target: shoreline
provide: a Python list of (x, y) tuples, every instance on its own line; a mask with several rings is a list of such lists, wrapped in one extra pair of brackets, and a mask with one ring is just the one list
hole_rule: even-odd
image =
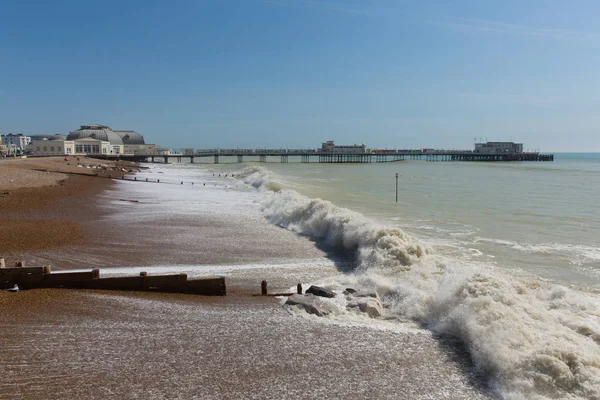
[[(414, 327), (397, 327), (388, 321), (325, 319), (293, 312), (281, 306), (279, 299), (250, 296), (260, 291), (258, 275), (268, 280), (271, 290), (290, 286), (315, 274), (310, 269), (305, 270), (300, 262), (296, 270), (284, 272), (274, 266), (248, 274), (232, 271), (228, 280), (228, 296), (215, 298), (191, 295), (77, 290), (41, 289), (18, 293), (0, 292), (0, 338), (5, 345), (0, 351), (0, 358), (7, 361), (0, 396), (46, 399), (49, 395), (65, 398), (132, 397), (225, 399), (236, 398), (314, 398), (318, 396), (409, 399), (420, 398), (487, 399), (493, 398), (479, 378), (473, 375), (468, 358), (452, 345), (434, 338), (431, 333)], [(111, 184), (110, 180), (71, 176), (60, 185), (32, 190), (17, 221), (39, 221), (41, 217), (80, 225), (82, 233), (88, 235), (85, 242), (68, 242), (68, 237), (57, 247), (17, 251), (32, 266), (48, 261), (58, 263), (56, 270), (101, 264), (105, 267), (155, 265), (170, 262), (182, 265), (260, 263), (283, 254), (306, 253), (321, 254), (307, 239), (262, 221), (253, 221), (252, 231), (242, 229), (226, 215), (198, 215), (188, 219), (178, 218), (131, 222), (111, 218), (111, 209), (97, 207), (136, 184)], [(117, 206), (137, 214), (144, 203), (124, 203)], [(39, 204), (43, 210), (34, 212), (26, 205)], [(47, 367), (60, 364), (60, 376)], [(238, 243), (242, 237), (251, 237), (245, 247)], [(105, 186), (89, 182), (106, 182)], [(176, 185), (172, 190), (185, 190)]]

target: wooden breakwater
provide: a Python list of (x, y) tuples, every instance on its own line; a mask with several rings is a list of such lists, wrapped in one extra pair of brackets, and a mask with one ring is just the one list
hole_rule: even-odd
[(22, 290), (46, 288), (85, 289), (158, 292), (169, 293), (184, 293), (211, 296), (226, 296), (226, 285), (224, 277), (216, 277), (193, 279), (188, 279), (187, 274), (149, 275), (145, 272), (141, 272), (139, 276), (133, 276), (101, 278), (99, 269), (81, 272), (52, 272), (50, 266), (38, 267), (25, 267), (22, 262), (16, 263), (15, 267), (9, 268), (4, 267), (3, 259), (0, 263), (0, 289), (9, 289), (16, 288)]

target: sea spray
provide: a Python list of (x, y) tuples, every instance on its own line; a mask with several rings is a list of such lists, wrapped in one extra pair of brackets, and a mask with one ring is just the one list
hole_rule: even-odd
[(276, 193), (266, 190), (271, 183), (267, 170), (255, 169), (247, 173), (244, 181), (265, 192), (262, 202), (263, 213), (270, 222), (321, 242), (342, 252), (354, 252), (357, 267), (352, 275), (340, 278), (340, 284), (353, 280), (360, 289), (375, 289), (380, 293), (387, 308), (387, 317), (409, 318), (438, 333), (458, 338), (464, 343), (478, 372), (487, 377), (490, 385), (502, 399), (600, 399), (600, 317), (597, 296), (544, 282), (533, 276), (512, 276), (501, 269), (482, 264), (460, 264), (455, 260), (445, 259), (412, 239), (401, 230), (380, 225), (362, 215), (320, 199), (310, 199), (292, 190), (283, 190)]

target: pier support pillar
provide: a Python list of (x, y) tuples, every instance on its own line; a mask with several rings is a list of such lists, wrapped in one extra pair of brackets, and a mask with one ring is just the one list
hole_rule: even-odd
[(219, 157), (216, 153), (214, 156), (214, 164), (219, 164)]
[(239, 163), (243, 163), (243, 155), (238, 155), (237, 158), (237, 162)]

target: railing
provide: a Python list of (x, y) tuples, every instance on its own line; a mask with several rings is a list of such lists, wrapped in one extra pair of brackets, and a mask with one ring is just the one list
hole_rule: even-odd
[[(500, 152), (490, 153), (464, 149), (455, 149), (451, 150), (441, 149), (367, 149), (364, 153), (329, 151), (322, 149), (222, 149), (200, 149), (196, 150), (192, 153), (177, 153), (163, 154), (156, 152), (137, 152), (131, 155), (146, 157), (190, 157), (218, 155), (228, 156), (261, 155), (269, 156), (290, 155), (334, 155), (338, 154), (367, 155), (376, 155), (380, 156), (393, 155), (419, 155), (423, 156), (430, 155), (453, 155), (462, 154), (487, 155), (508, 155), (531, 154), (541, 154), (537, 152), (524, 152), (520, 153), (510, 152)], [(127, 154), (120, 154), (122, 156)]]

